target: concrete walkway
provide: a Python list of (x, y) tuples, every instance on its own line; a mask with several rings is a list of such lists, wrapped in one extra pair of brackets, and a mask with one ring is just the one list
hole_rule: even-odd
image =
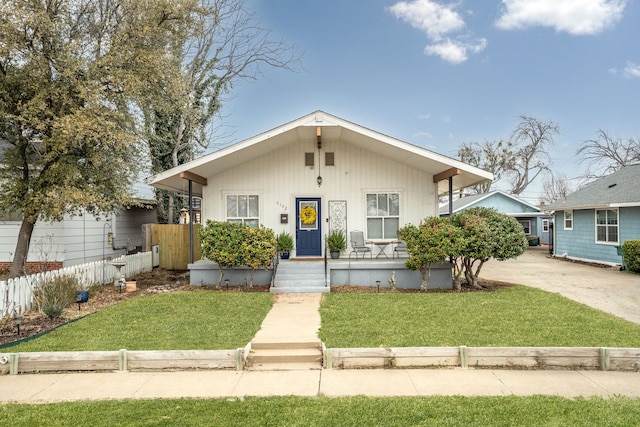
[(627, 396), (640, 399), (640, 373), (585, 371), (540, 371), (449, 369), (415, 369), (409, 370), (396, 369), (392, 370), (312, 370), (290, 371), (203, 371), (157, 372), (56, 374), (6, 376), (0, 377), (0, 403), (40, 403), (87, 400), (178, 398), (210, 398), (256, 396), (322, 396), (333, 397), (363, 395), (370, 396), (411, 396), (456, 395), (466, 396), (551, 395), (572, 398), (580, 396)]
[[(464, 396), (551, 395), (570, 398), (597, 396), (624, 396), (640, 398), (640, 372), (488, 370), (489, 369), (404, 369), (253, 371), (194, 371), (21, 375), (0, 377), (0, 403), (38, 403), (83, 400), (177, 398), (204, 398), (295, 395), (302, 396), (407, 396), (460, 395)], [(491, 261), (482, 270), (481, 277), (495, 280), (525, 284), (560, 294), (635, 322), (640, 323), (640, 276), (611, 269), (604, 269), (548, 259), (544, 250), (539, 249), (528, 252), (517, 260), (503, 262)], [(283, 294), (276, 297), (275, 305), (265, 319), (253, 342), (318, 339), (320, 294)]]
[(500, 261), (491, 260), (484, 265), (480, 274), (481, 278), (525, 285), (556, 293), (581, 303), (630, 321), (640, 324), (640, 274), (636, 274), (626, 271), (621, 271), (616, 267), (598, 267), (550, 258), (547, 247), (534, 247), (529, 249), (521, 256), (514, 260)]

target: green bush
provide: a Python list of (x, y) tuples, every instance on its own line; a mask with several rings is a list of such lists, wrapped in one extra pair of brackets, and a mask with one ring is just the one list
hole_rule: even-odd
[(276, 239), (272, 230), (263, 227), (253, 228), (239, 223), (223, 222), (208, 220), (204, 226), (200, 228), (199, 237), (202, 247), (202, 256), (218, 264), (220, 274), (216, 286), (220, 287), (224, 274), (223, 269), (244, 266), (248, 266), (252, 269), (250, 283), (252, 285), (255, 268), (270, 266), (276, 254)]
[(626, 265), (629, 270), (636, 272), (640, 272), (640, 240), (628, 240), (623, 243), (622, 247), (623, 253), (623, 258)]
[(65, 308), (72, 304), (75, 300), (76, 293), (78, 289), (78, 281), (76, 277), (67, 275), (68, 276), (59, 276), (44, 279), (40, 285), (35, 289), (35, 298), (37, 306), (48, 318), (56, 318), (61, 317)]

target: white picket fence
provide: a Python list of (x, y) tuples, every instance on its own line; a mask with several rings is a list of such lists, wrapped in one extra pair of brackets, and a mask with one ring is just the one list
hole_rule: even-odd
[[(152, 252), (144, 252), (135, 254), (122, 256), (109, 261), (103, 260), (64, 268), (57, 270), (25, 276), (0, 282), (0, 318), (5, 316), (28, 311), (34, 308), (35, 302), (33, 291), (41, 282), (60, 276), (72, 275), (78, 278), (81, 289), (87, 289), (94, 284), (107, 284), (112, 283), (122, 275), (128, 278), (138, 274), (152, 270)], [(124, 263), (119, 272), (113, 263)]]

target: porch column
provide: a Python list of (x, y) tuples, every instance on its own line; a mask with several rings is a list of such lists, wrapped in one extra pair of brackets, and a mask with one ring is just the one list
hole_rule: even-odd
[(194, 173), (187, 171), (180, 173), (180, 177), (188, 180), (188, 200), (189, 222), (189, 247), (190, 251), (189, 258), (189, 262), (192, 263), (194, 262), (194, 250), (193, 227), (193, 205), (192, 201), (193, 197), (193, 181), (203, 186), (207, 186), (207, 179)]
[(438, 174), (434, 175), (433, 182), (437, 184), (444, 179), (448, 179), (449, 208), (449, 216), (451, 216), (453, 212), (453, 202), (452, 198), (453, 188), (453, 177), (461, 174), (460, 169), (452, 168)]

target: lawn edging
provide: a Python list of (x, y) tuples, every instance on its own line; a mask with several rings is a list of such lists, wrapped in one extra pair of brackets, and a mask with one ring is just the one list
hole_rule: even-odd
[(460, 347), (404, 347), (372, 348), (331, 348), (326, 350), (323, 366), (328, 369), (396, 368), (437, 368), (441, 367), (523, 369), (577, 369), (611, 371), (640, 371), (640, 348), (573, 347)]
[[(323, 343), (323, 369), (330, 369), (451, 368), (546, 369), (620, 371), (640, 371), (640, 348), (570, 347), (407, 347), (371, 348), (326, 348)], [(53, 352), (36, 352), (8, 353), (0, 355), (0, 374), (9, 374), (77, 371), (109, 371), (113, 372), (179, 370), (245, 370), (245, 355), (251, 348), (239, 348), (234, 350), (182, 350), (132, 351), (124, 349), (117, 351)]]
[(179, 370), (191, 370), (198, 369), (209, 370), (228, 369), (243, 370), (243, 348), (233, 350), (174, 350), (134, 351), (123, 349), (116, 351), (45, 352), (28, 352), (4, 354), (0, 355), (0, 374), (9, 374), (78, 371), (106, 371), (113, 372)]

